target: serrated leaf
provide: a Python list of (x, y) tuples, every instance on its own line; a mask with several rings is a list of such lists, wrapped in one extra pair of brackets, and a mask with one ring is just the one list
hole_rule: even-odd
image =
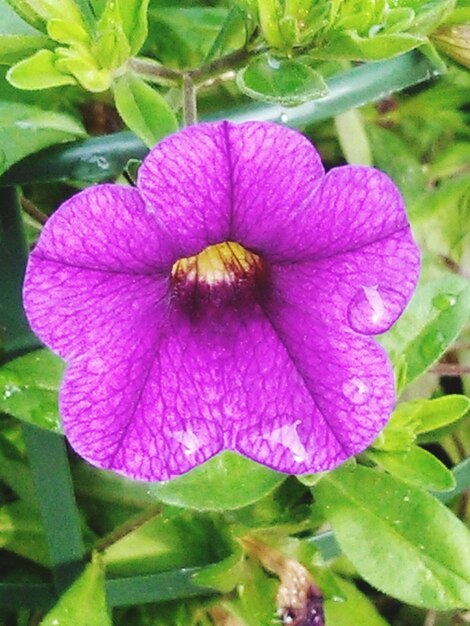
[(323, 77), (315, 70), (305, 63), (298, 60), (282, 59), (277, 59), (268, 55), (263, 55), (256, 58), (246, 67), (237, 74), (237, 84), (244, 93), (255, 99), (270, 102), (274, 102), (289, 106), (293, 106), (325, 95), (328, 89)]
[(88, 564), (78, 579), (69, 587), (56, 604), (41, 622), (41, 626), (56, 626), (60, 624), (78, 626), (111, 626), (111, 621), (106, 604), (105, 591), (105, 582), (104, 569), (100, 558), (94, 556), (92, 562)]
[(15, 88), (31, 90), (44, 89), (59, 86), (76, 84), (75, 79), (70, 75), (59, 70), (56, 65), (57, 58), (55, 53), (49, 50), (44, 49), (38, 51), (33, 55), (17, 63), (8, 70), (7, 79)]
[(132, 130), (145, 142), (148, 147), (152, 147), (165, 136), (176, 131), (178, 127), (176, 117), (165, 100), (159, 93), (140, 78), (131, 74), (128, 74), (116, 80), (113, 86), (116, 106), (119, 113), (128, 127)]
[(467, 606), (470, 602), (470, 532), (453, 513), (432, 496), (387, 474), (358, 465), (353, 471), (339, 469), (325, 476), (315, 489), (315, 495), (333, 529), (337, 540), (345, 555), (353, 564), (359, 573), (368, 583), (391, 596), (413, 605), (440, 610), (448, 610)]
[(402, 452), (391, 452), (376, 450), (372, 450), (367, 453), (372, 460), (391, 474), (402, 480), (416, 485), (426, 490), (443, 492), (452, 490), (455, 486), (456, 482), (453, 474), (441, 461), (425, 449), (413, 445), (408, 451)]
[(170, 481), (161, 483), (149, 483), (149, 492), (161, 501), (178, 506), (196, 509), (202, 511), (220, 511), (237, 509), (253, 503), (269, 493), (286, 479), (285, 475), (273, 471), (233, 452), (225, 451), (184, 475)]
[(58, 409), (58, 391), (65, 367), (64, 361), (47, 350), (37, 350), (8, 363), (0, 368), (0, 410), (36, 426), (55, 432), (61, 432), (61, 424)]
[(388, 352), (393, 363), (399, 362), (404, 356), (407, 363), (407, 384), (426, 371), (437, 361), (457, 337), (470, 317), (470, 284), (465, 279), (453, 274), (440, 278), (434, 279), (427, 283), (420, 283), (405, 312), (392, 329), (380, 337), (380, 342)]

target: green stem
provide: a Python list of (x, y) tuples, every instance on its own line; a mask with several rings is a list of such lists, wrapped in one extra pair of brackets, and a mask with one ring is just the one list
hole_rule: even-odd
[(195, 85), (189, 73), (186, 73), (183, 77), (183, 107), (184, 125), (187, 126), (192, 125), (197, 123), (197, 113), (196, 90)]
[(161, 513), (161, 506), (157, 505), (149, 508), (133, 517), (124, 524), (120, 526), (104, 537), (97, 542), (94, 547), (95, 551), (103, 552), (108, 548)]

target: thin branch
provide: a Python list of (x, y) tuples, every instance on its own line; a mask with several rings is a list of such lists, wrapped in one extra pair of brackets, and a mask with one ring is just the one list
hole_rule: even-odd
[(193, 125), (197, 123), (197, 114), (196, 91), (195, 85), (189, 73), (183, 75), (183, 113), (185, 126)]
[(173, 83), (176, 82), (181, 82), (183, 74), (181, 71), (166, 67), (155, 61), (138, 58), (133, 57), (129, 61), (129, 66), (137, 73), (151, 80), (169, 82)]
[(447, 363), (438, 363), (431, 368), (429, 372), (442, 376), (457, 377), (470, 374), (470, 366), (463, 366), (459, 364)]
[(426, 617), (423, 626), (435, 626), (438, 616), (438, 615), (437, 611), (433, 610), (429, 610), (426, 615)]
[(47, 220), (48, 220), (48, 216), (36, 207), (37, 206), (25, 197), (21, 195), (20, 202), (23, 210), (31, 217), (36, 221), (42, 225), (46, 224)]
[(263, 46), (252, 50), (244, 48), (235, 51), (225, 55), (211, 62), (196, 69), (187, 72), (195, 83), (199, 83), (230, 70), (232, 70), (244, 64), (252, 57), (266, 50)]
[(99, 540), (92, 549), (102, 552), (117, 542), (161, 513), (161, 505), (157, 506), (153, 506), (145, 510), (132, 518), (127, 522), (117, 528), (106, 536)]

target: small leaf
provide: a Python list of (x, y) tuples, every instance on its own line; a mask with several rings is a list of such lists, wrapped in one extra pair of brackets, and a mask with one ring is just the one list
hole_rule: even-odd
[(315, 495), (333, 529), (337, 540), (345, 555), (368, 583), (389, 595), (412, 605), (440, 610), (448, 610), (468, 606), (470, 602), (470, 533), (455, 515), (428, 493), (384, 473), (358, 465), (354, 470), (339, 469), (325, 476), (315, 489)]
[(5, 64), (10, 65), (15, 63), (26, 56), (33, 53), (39, 48), (47, 44), (47, 37), (40, 35), (24, 35), (2, 34), (0, 36), (0, 64)]
[(470, 399), (462, 395), (451, 394), (440, 398), (425, 400), (420, 400), (409, 403), (415, 405), (414, 418), (417, 422), (416, 433), (419, 434), (433, 431), (448, 425), (462, 418), (470, 409)]
[(65, 366), (64, 362), (52, 353), (46, 350), (38, 350), (16, 359), (0, 368), (0, 410), (39, 427), (56, 432), (61, 432), (61, 425), (58, 410), (58, 391)]
[(41, 622), (41, 626), (56, 626), (60, 624), (78, 626), (111, 626), (111, 621), (106, 604), (105, 591), (105, 579), (103, 566), (100, 557), (94, 556), (92, 561), (85, 569), (78, 579), (66, 590), (57, 603)]
[(432, 366), (442, 355), (458, 336), (470, 317), (470, 285), (466, 280), (456, 275), (450, 274), (426, 283), (420, 283), (412, 299), (405, 312), (392, 329), (380, 337), (380, 342), (388, 352), (393, 363), (399, 362), (404, 354), (407, 364), (407, 382), (409, 383)]
[(357, 32), (341, 30), (330, 34), (326, 45), (309, 51), (309, 55), (317, 59), (339, 59), (373, 61), (388, 59), (416, 48), (426, 42), (426, 37), (403, 33), (380, 34), (370, 37), (361, 37)]
[(149, 484), (149, 491), (158, 499), (169, 504), (205, 511), (220, 511), (236, 509), (253, 503), (269, 493), (286, 479), (285, 475), (273, 471), (233, 452), (226, 451), (216, 456), (205, 463), (182, 476), (164, 483)]
[(429, 452), (417, 446), (413, 446), (408, 451), (404, 452), (370, 451), (367, 453), (370, 458), (391, 474), (402, 480), (416, 485), (427, 490), (443, 492), (452, 490), (455, 486), (456, 482), (452, 473), (442, 462)]
[(143, 45), (147, 36), (147, 15), (149, 0), (117, 0), (123, 28), (130, 46), (130, 54), (135, 55)]
[(119, 113), (129, 128), (133, 131), (145, 142), (148, 147), (152, 147), (165, 136), (176, 131), (178, 127), (176, 117), (162, 96), (142, 79), (130, 73), (116, 80), (113, 86), (116, 104)]
[(255, 59), (245, 68), (240, 71), (237, 76), (237, 84), (244, 93), (255, 99), (270, 102), (274, 102), (289, 106), (293, 106), (325, 95), (328, 89), (323, 77), (315, 70), (305, 63), (298, 60), (277, 59), (268, 55), (263, 55)]
[(16, 88), (29, 90), (44, 89), (58, 86), (76, 84), (75, 79), (68, 74), (61, 71), (56, 67), (56, 56), (54, 52), (44, 49), (38, 51), (32, 56), (17, 63), (9, 69), (7, 76), (7, 80)]

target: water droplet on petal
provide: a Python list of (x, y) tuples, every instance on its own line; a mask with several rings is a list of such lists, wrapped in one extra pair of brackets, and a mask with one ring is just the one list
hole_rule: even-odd
[(292, 424), (286, 425), (274, 430), (271, 434), (267, 435), (266, 439), (275, 444), (280, 444), (285, 448), (289, 449), (295, 462), (302, 463), (306, 461), (308, 457), (307, 451), (301, 441), (297, 432), (297, 427), (302, 423), (299, 419)]
[(405, 307), (405, 300), (402, 294), (393, 290), (385, 288), (381, 288), (377, 285), (364, 285), (356, 292), (349, 305), (348, 310), (348, 319), (351, 326), (354, 330), (363, 334), (376, 334), (384, 332), (389, 329), (399, 316)]
[(185, 431), (178, 431), (173, 433), (173, 438), (185, 448), (184, 454), (187, 456), (193, 455), (200, 448), (202, 444), (199, 439), (193, 431), (189, 430)]
[(342, 387), (342, 391), (345, 397), (349, 400), (354, 404), (359, 405), (364, 404), (368, 400), (370, 393), (369, 387), (363, 380), (358, 377), (353, 377), (343, 383)]
[(437, 294), (432, 300), (433, 306), (439, 310), (444, 311), (454, 306), (457, 302), (457, 297), (452, 294)]

